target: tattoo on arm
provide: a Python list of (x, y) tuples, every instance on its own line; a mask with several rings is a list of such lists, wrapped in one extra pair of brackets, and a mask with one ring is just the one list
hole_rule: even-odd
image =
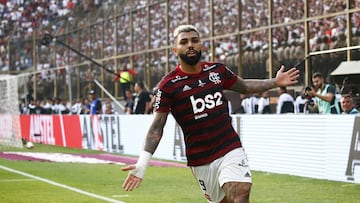
[(261, 92), (277, 87), (275, 79), (266, 79), (262, 80), (252, 79), (245, 79), (245, 80), (239, 77), (238, 77), (237, 81), (234, 84), (230, 89), (234, 91), (235, 91), (246, 94), (250, 93)]
[(155, 112), (153, 121), (148, 131), (147, 136), (145, 142), (144, 150), (149, 152), (153, 154), (155, 151), (162, 137), (163, 131), (167, 118), (168, 113), (156, 113)]

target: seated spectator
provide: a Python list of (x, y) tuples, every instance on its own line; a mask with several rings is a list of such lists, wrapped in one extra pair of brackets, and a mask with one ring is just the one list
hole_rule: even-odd
[(305, 95), (305, 88), (303, 88), (299, 95), (296, 98), (294, 104), (294, 113), (304, 113), (305, 111), (305, 105), (307, 101), (307, 99)]
[(280, 96), (279, 96), (277, 105), (276, 109), (276, 113), (278, 114), (289, 113), (294, 113), (294, 101), (293, 97), (289, 94), (288, 95), (286, 87), (279, 87), (278, 92)]
[(250, 101), (250, 97), (249, 96), (244, 94), (240, 94), (241, 99), (242, 97), (241, 104), (241, 108), (242, 106), (243, 113), (248, 114), (252, 114), (252, 106)]
[(258, 112), (258, 108), (259, 108), (258, 104), (260, 96), (261, 96), (260, 93), (255, 93), (248, 99), (250, 99), (250, 103), (252, 112), (252, 114), (257, 114)]
[(82, 108), (82, 104), (80, 99), (75, 99), (74, 101), (73, 99), (73, 103), (71, 107), (71, 114), (76, 115), (77, 115), (81, 114)]
[(260, 95), (257, 93), (254, 94), (242, 99), (241, 104), (245, 113), (248, 114), (254, 114), (258, 113), (258, 111), (259, 105), (258, 107), (259, 97)]
[(110, 97), (108, 97), (102, 105), (102, 112), (105, 114), (109, 114), (109, 110), (110, 110), (113, 112), (110, 114), (114, 113), (114, 105)]
[(51, 111), (53, 111), (54, 101), (52, 98), (48, 98), (48, 100), (47, 98), (43, 107), (43, 114), (50, 114), (54, 113)]
[(264, 91), (266, 92), (263, 92), (258, 102), (258, 113), (261, 114), (271, 114), (270, 102), (269, 91)]
[(56, 114), (68, 114), (70, 112), (67, 108), (65, 104), (64, 106), (64, 102), (59, 98), (57, 97), (54, 99), (55, 101), (53, 112), (54, 111), (53, 113)]
[(105, 109), (104, 114), (114, 114), (115, 113), (111, 103), (106, 103), (105, 106), (106, 106)]
[(36, 114), (36, 101), (34, 100), (30, 100), (29, 104), (28, 105), (28, 114)]
[(358, 114), (359, 112), (355, 107), (353, 99), (351, 95), (342, 95), (340, 102), (342, 110), (343, 110), (343, 114)]

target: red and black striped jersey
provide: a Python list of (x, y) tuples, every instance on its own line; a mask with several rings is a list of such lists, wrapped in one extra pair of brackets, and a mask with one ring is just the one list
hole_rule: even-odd
[(155, 96), (154, 110), (158, 112), (171, 112), (177, 122), (181, 126), (184, 136), (188, 166), (195, 166), (207, 164), (236, 148), (241, 147), (240, 139), (233, 127), (228, 107), (228, 102), (222, 91), (231, 87), (237, 81), (237, 76), (223, 64), (215, 63), (201, 62), (202, 71), (197, 74), (186, 74), (181, 70), (179, 65), (171, 72), (162, 78), (158, 84)]

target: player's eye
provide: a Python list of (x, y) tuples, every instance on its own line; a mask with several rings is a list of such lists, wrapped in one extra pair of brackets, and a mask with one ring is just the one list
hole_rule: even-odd
[(181, 40), (179, 43), (179, 44), (184, 45), (189, 42), (187, 41), (189, 40), (184, 39), (186, 40)]
[(194, 38), (190, 41), (192, 41), (192, 43), (199, 43), (200, 40), (198, 38)]

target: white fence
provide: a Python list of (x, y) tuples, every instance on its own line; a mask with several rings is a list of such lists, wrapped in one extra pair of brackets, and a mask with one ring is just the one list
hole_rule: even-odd
[[(360, 183), (360, 116), (346, 115), (298, 115), (292, 114), (274, 115), (233, 115), (233, 126), (239, 133), (249, 159), (251, 170), (263, 171), (314, 178), (349, 182)], [(103, 115), (92, 117), (88, 115), (73, 116), (43, 115), (26, 115), (21, 117), (22, 136), (33, 141), (62, 146), (81, 148), (88, 148), (132, 155), (138, 155), (143, 146), (145, 137), (152, 120), (153, 115)], [(170, 160), (186, 161), (182, 132), (171, 115), (169, 115), (162, 139), (153, 157)]]
[[(286, 115), (233, 115), (233, 124), (235, 128), (239, 133), (249, 159), (252, 170), (263, 171), (314, 178), (360, 183), (360, 162), (360, 146), (359, 142), (360, 122), (360, 117), (348, 115), (297, 115), (290, 114)], [(151, 116), (132, 116), (121, 119), (121, 134), (123, 138), (124, 149), (124, 153), (129, 154), (137, 155), (142, 146), (147, 130), (152, 118)], [(154, 157), (172, 160), (185, 160), (184, 153), (184, 147), (181, 133), (173, 118), (169, 116), (167, 125), (164, 131), (164, 135)], [(354, 147), (350, 150), (351, 144)]]

